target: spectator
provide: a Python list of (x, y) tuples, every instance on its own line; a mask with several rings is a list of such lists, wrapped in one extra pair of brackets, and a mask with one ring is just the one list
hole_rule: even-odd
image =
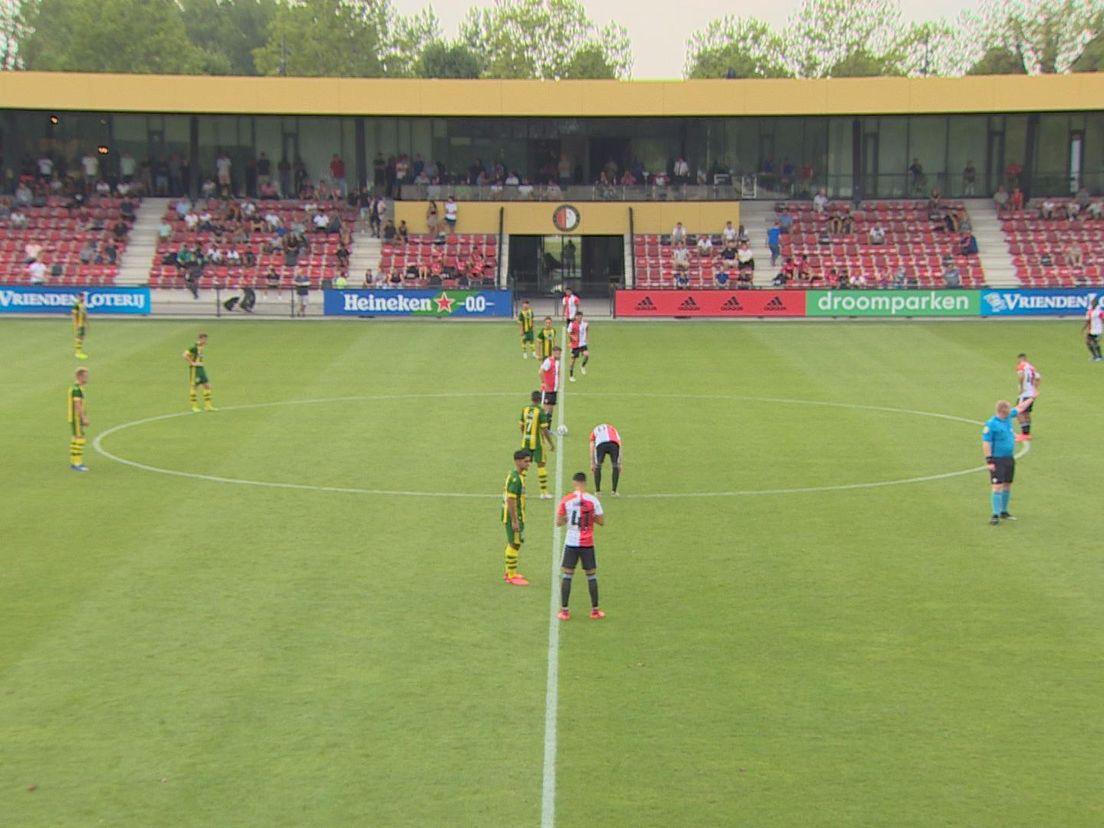
[(1018, 212), (1022, 211), (1024, 208), (1024, 195), (1019, 187), (1015, 187), (1010, 197), (1009, 205), (1012, 210)]
[(957, 289), (962, 286), (961, 275), (957, 267), (953, 263), (944, 269), (942, 276), (944, 281), (945, 287), (949, 289)]
[(118, 249), (113, 241), (109, 239), (104, 245), (101, 250), (95, 261), (99, 264), (105, 264), (112, 265), (116, 264), (118, 256)]
[(453, 196), (449, 195), (445, 204), (445, 219), (446, 225), (450, 234), (455, 232), (458, 220), (458, 205)]
[(231, 195), (232, 181), (231, 174), (232, 162), (228, 155), (220, 148), (215, 164), (218, 188), (221, 193), (227, 196)]
[(722, 230), (721, 235), (723, 246), (727, 248), (735, 248), (737, 241), (737, 233), (736, 229), (731, 221), (728, 221)]
[(409, 232), (405, 220), (400, 220), (400, 223), (397, 229), (396, 234), (398, 241), (403, 244), (407, 243), (409, 239)]
[(767, 230), (767, 240), (771, 258), (771, 266), (774, 267), (781, 255), (781, 228), (779, 222), (775, 221), (773, 225)]
[(1082, 247), (1075, 239), (1067, 245), (1063, 253), (1063, 258), (1066, 265), (1072, 267), (1079, 268), (1083, 267), (1084, 259)]
[(45, 263), (37, 259), (30, 262), (27, 268), (31, 285), (41, 285), (45, 283), (47, 270)]
[(519, 197), (527, 199), (532, 197), (534, 189), (532, 185), (527, 178), (522, 178), (521, 182), (518, 186), (517, 190)]
[(1041, 218), (1047, 220), (1053, 219), (1057, 206), (1053, 199), (1047, 196), (1041, 203), (1039, 207), (1039, 213)]
[(111, 185), (105, 180), (101, 179), (93, 185), (89, 185), (88, 189), (90, 193), (94, 190), (95, 194), (101, 198), (108, 198), (111, 194)]
[(672, 231), (671, 236), (671, 242), (676, 245), (681, 244), (685, 245), (687, 241), (687, 231), (681, 221), (678, 221)]
[(43, 154), (36, 161), (39, 181), (49, 182), (53, 177), (54, 169), (54, 162), (47, 154)]
[(387, 204), (385, 199), (381, 196), (377, 196), (374, 201), (370, 209), (369, 224), (373, 234), (377, 238), (381, 237), (384, 223), (387, 217)]
[(79, 250), (78, 257), (82, 264), (91, 264), (96, 256), (96, 246), (94, 241), (90, 239), (87, 239)]
[(14, 195), (16, 206), (30, 206), (33, 202), (34, 198), (32, 190), (25, 182), (21, 182), (17, 187)]
[(332, 157), (330, 164), (330, 170), (334, 193), (335, 198), (345, 199), (347, 195), (346, 174), (346, 168), (345, 163), (339, 154), (335, 153)]
[(265, 299), (269, 296), (270, 291), (275, 289), (278, 300), (281, 296), (280, 290), (281, 284), (281, 276), (271, 264), (267, 269), (264, 276), (265, 286)]
[(43, 246), (37, 242), (32, 240), (27, 242), (24, 246), (24, 262), (28, 264), (38, 261), (43, 251)]
[(1010, 197), (1004, 185), (999, 185), (993, 196), (993, 200), (998, 216), (1002, 215), (1005, 211), (1009, 209), (1009, 205)]
[(714, 282), (717, 287), (728, 287), (730, 280), (730, 276), (724, 265), (724, 259), (718, 258), (714, 263)]
[(11, 212), (9, 221), (12, 229), (19, 230), (26, 229), (28, 226), (28, 219), (25, 213), (24, 213), (16, 209)]
[(293, 282), (298, 305), (297, 316), (305, 318), (309, 301), (309, 295), (311, 283), (308, 275), (302, 272), (298, 272), (294, 277)]
[(382, 237), (385, 242), (391, 242), (395, 240), (397, 233), (394, 223), (389, 219), (386, 223), (383, 229)]
[(813, 206), (814, 212), (820, 214), (824, 212), (829, 204), (829, 200), (824, 189), (819, 189), (813, 199)]
[(743, 240), (738, 245), (736, 251), (739, 272), (742, 276), (753, 271), (755, 266), (753, 253), (747, 241)]
[(936, 228), (939, 229), (944, 229), (949, 233), (957, 233), (960, 229), (959, 220), (957, 215), (953, 210), (949, 210), (943, 215), (942, 228)]
[(745, 242), (750, 243), (750, 237), (744, 225), (742, 224), (737, 227), (737, 243), (741, 242)]
[(868, 232), (868, 240), (871, 245), (883, 245), (886, 241), (886, 232), (880, 222), (875, 222)]
[[(1087, 208), (1087, 213), (1089, 218), (1100, 220), (1104, 216), (1104, 202), (1098, 201), (1091, 201)], [(13, 215), (13, 223), (14, 221), (14, 213)]]
[(973, 160), (968, 160), (962, 172), (962, 188), (964, 197), (973, 197), (975, 194), (976, 180), (976, 171)]
[(783, 234), (787, 234), (791, 232), (794, 222), (792, 214), (789, 212), (788, 207), (784, 206), (778, 217), (779, 225)]
[(690, 261), (690, 256), (684, 242), (677, 242), (672, 253), (672, 261), (674, 268), (677, 283), (680, 276), (685, 276), (688, 284), (688, 276)]
[(1076, 199), (1071, 199), (1065, 203), (1066, 219), (1071, 222), (1076, 220), (1081, 210), (1081, 206)]
[(685, 184), (689, 180), (690, 174), (690, 170), (689, 165), (685, 158), (680, 155), (675, 161), (672, 170), (674, 182), (677, 185)]
[(907, 170), (910, 178), (910, 190), (912, 194), (917, 195), (922, 194), (926, 188), (926, 177), (921, 164), (919, 158), (915, 157)]
[(899, 265), (893, 276), (893, 287), (897, 289), (903, 289), (906, 284), (906, 270), (903, 264)]
[(713, 250), (713, 245), (711, 237), (709, 234), (703, 234), (697, 237), (697, 249), (699, 256), (706, 258), (710, 258)]
[(314, 213), (311, 220), (314, 232), (319, 233), (326, 233), (329, 223), (329, 218), (325, 212), (319, 210)]
[(81, 159), (81, 165), (83, 173), (84, 188), (86, 193), (91, 192), (99, 176), (99, 159), (97, 155), (93, 150), (89, 150)]
[(927, 203), (927, 208), (930, 214), (934, 212), (943, 210), (943, 203), (940, 190), (936, 187), (931, 190)]
[(1074, 198), (1079, 207), (1080, 211), (1087, 211), (1091, 202), (1091, 197), (1087, 188), (1083, 184), (1078, 190)]

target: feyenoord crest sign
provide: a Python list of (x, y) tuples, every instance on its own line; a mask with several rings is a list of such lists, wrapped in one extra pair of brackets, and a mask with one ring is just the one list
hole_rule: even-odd
[(579, 226), (581, 218), (580, 212), (575, 206), (566, 204), (557, 207), (553, 214), (553, 224), (560, 232), (572, 232)]

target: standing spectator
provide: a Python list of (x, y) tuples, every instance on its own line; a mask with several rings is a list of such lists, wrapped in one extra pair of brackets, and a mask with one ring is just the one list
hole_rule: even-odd
[(445, 205), (445, 221), (450, 234), (455, 232), (458, 219), (458, 205), (453, 196), (449, 195)]
[(993, 200), (998, 216), (1002, 216), (1005, 211), (1009, 209), (1009, 205), (1010, 197), (1003, 183), (997, 189), (993, 196)]
[(973, 160), (968, 160), (962, 172), (962, 181), (963, 195), (966, 197), (973, 197), (975, 194), (976, 178), (976, 171)]
[(186, 190), (185, 183), (185, 178), (183, 170), (183, 161), (181, 157), (178, 153), (172, 153), (168, 161), (169, 189), (170, 195), (174, 197), (184, 194)]
[(259, 156), (256, 163), (256, 167), (258, 187), (259, 192), (263, 192), (265, 186), (271, 182), (272, 169), (270, 160), (263, 150)]
[(133, 156), (127, 151), (123, 151), (119, 160), (119, 170), (120, 176), (124, 181), (133, 182), (137, 170), (137, 164)]
[(97, 155), (94, 151), (90, 150), (81, 158), (81, 165), (83, 172), (83, 184), (85, 193), (91, 193), (99, 176), (99, 159)]
[(426, 211), (426, 221), (427, 231), (430, 236), (436, 236), (438, 231), (438, 207), (435, 201), (429, 200)]
[(1009, 205), (1012, 210), (1016, 212), (1021, 212), (1024, 208), (1024, 195), (1021, 189), (1018, 186), (1014, 188), (1009, 200)]
[(781, 255), (781, 228), (779, 222), (775, 221), (773, 225), (767, 230), (767, 239), (771, 257), (771, 266), (774, 267)]
[(27, 269), (31, 285), (41, 285), (45, 283), (47, 269), (45, 263), (37, 259), (29, 263)]
[(330, 171), (335, 197), (343, 199), (347, 196), (345, 163), (338, 153), (334, 153), (330, 163)]
[(45, 153), (38, 158), (36, 163), (38, 172), (38, 176), (41, 181), (47, 182), (52, 179), (54, 171), (54, 161)]
[(675, 160), (672, 171), (675, 185), (680, 185), (684, 184), (688, 181), (690, 174), (689, 164), (683, 156), (679, 155)]
[(219, 190), (223, 195), (227, 196), (231, 195), (232, 185), (231, 170), (232, 166), (232, 162), (228, 155), (220, 148), (215, 164), (216, 168), (216, 178)]
[(910, 190), (913, 195), (918, 195), (924, 192), (926, 188), (926, 177), (924, 173), (922, 165), (918, 157), (914, 157), (912, 163), (907, 169), (910, 179)]
[(293, 196), (292, 181), (292, 166), (285, 154), (278, 163), (277, 168), (279, 183), (279, 193), (281, 198), (290, 198)]

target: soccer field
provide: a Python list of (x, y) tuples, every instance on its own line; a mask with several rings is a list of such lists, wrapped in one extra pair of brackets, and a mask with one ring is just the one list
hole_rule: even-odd
[[(194, 340), (197, 322), (93, 322), (88, 340), (90, 445), (85, 475), (68, 472), (64, 395), (75, 367), (68, 321), (6, 321), (0, 325), (4, 535), (0, 548), (0, 820), (3, 825), (538, 826), (555, 757), (555, 826), (1095, 826), (1104, 823), (1104, 592), (1098, 480), (1104, 456), (1099, 427), (1104, 367), (1088, 362), (1076, 323), (684, 324), (594, 322), (589, 375), (566, 387), (560, 481), (587, 467), (587, 433), (598, 422), (615, 423), (626, 440), (621, 499), (602, 495), (608, 523), (597, 534), (604, 621), (586, 618), (586, 587), (576, 584), (571, 622), (550, 617), (554, 548), (552, 504), (538, 500), (533, 472), (521, 569), (533, 584), (519, 589), (502, 583), (501, 485), (518, 442), (516, 416), (536, 383), (537, 364), (521, 359), (514, 328), (501, 324), (209, 322), (207, 358), (218, 413), (190, 414), (182, 353)], [(1030, 452), (1019, 462), (1010, 509), (1020, 520), (991, 528), (979, 429), (999, 397), (1015, 398), (1015, 354), (1026, 350), (1044, 377)], [(558, 713), (545, 731), (550, 654), (558, 669)]]

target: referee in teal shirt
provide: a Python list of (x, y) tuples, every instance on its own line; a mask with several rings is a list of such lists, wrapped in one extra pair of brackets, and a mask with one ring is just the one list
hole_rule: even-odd
[(1001, 400), (996, 403), (996, 414), (985, 423), (982, 434), (984, 458), (990, 474), (992, 489), (991, 499), (992, 507), (992, 515), (989, 525), (998, 526), (1002, 520), (1016, 520), (1008, 511), (1010, 491), (1014, 478), (1015, 460), (1014, 456), (1015, 436), (1012, 425), (1012, 420), (1018, 413), (1008, 401)]

